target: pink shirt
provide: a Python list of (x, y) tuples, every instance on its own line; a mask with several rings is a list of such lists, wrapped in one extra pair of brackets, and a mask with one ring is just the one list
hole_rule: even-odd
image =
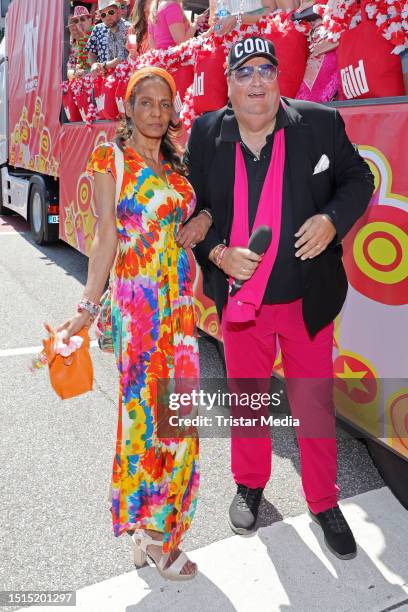
[(184, 23), (186, 32), (188, 28), (188, 25), (183, 11), (179, 3), (173, 2), (158, 11), (155, 25), (154, 23), (148, 22), (148, 33), (154, 43), (154, 48), (159, 49), (167, 49), (168, 47), (176, 45), (170, 31), (169, 26), (178, 23)]

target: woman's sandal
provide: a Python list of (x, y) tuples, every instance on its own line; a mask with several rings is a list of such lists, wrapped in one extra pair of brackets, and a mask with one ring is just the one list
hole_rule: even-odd
[(133, 542), (134, 558), (135, 565), (139, 568), (145, 566), (148, 557), (156, 565), (157, 569), (161, 576), (167, 579), (177, 581), (189, 580), (193, 578), (197, 575), (197, 570), (190, 574), (181, 574), (182, 569), (187, 561), (189, 560), (185, 553), (181, 551), (179, 555), (169, 567), (165, 567), (171, 553), (162, 554), (157, 563), (147, 550), (150, 545), (162, 547), (162, 541), (153, 539), (150, 535), (143, 530), (135, 530), (131, 537)]

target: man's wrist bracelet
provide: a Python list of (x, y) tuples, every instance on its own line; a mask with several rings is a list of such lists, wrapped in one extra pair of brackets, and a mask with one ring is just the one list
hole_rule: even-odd
[(222, 263), (225, 253), (227, 249), (227, 246), (223, 245), (223, 246), (219, 251), (218, 256), (216, 261), (216, 265), (221, 269), (222, 269)]
[(203, 209), (201, 210), (200, 210), (197, 216), (201, 215), (199, 214), (204, 214), (208, 216), (212, 223), (213, 218), (212, 217), (211, 211), (208, 209)]
[(212, 252), (212, 259), (214, 264), (221, 269), (221, 266), (224, 255), (228, 247), (224, 244), (222, 243), (214, 247), (214, 248)]

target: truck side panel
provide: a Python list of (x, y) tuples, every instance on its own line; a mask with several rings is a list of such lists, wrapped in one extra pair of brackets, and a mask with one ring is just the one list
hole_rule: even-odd
[(62, 94), (60, 83), (62, 78), (63, 24), (64, 0), (37, 0), (31, 3), (24, 0), (14, 0), (10, 6), (6, 21), (6, 40), (9, 65), (9, 165), (43, 174), (57, 177), (59, 173), (60, 145), (60, 117)]
[(62, 127), (61, 140), (60, 211), (60, 238), (83, 253), (89, 255), (91, 245), (95, 230), (96, 219), (93, 198), (93, 181), (86, 173), (86, 168), (89, 157), (95, 146), (112, 138), (116, 132), (115, 124), (107, 122), (102, 124), (98, 122), (90, 126), (78, 123), (74, 124), (66, 124)]
[(3, 40), (0, 46), (0, 165), (7, 163), (8, 157), (8, 131), (7, 84), (7, 60), (5, 54), (5, 45)]

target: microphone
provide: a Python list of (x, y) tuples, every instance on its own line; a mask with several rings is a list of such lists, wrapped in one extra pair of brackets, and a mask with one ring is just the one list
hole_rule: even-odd
[[(271, 242), (272, 238), (272, 231), (270, 227), (265, 225), (260, 225), (254, 232), (251, 236), (248, 243), (248, 249), (255, 253), (259, 255), (265, 253)], [(230, 287), (230, 294), (232, 298), (237, 292), (243, 285), (247, 281), (235, 279)]]

